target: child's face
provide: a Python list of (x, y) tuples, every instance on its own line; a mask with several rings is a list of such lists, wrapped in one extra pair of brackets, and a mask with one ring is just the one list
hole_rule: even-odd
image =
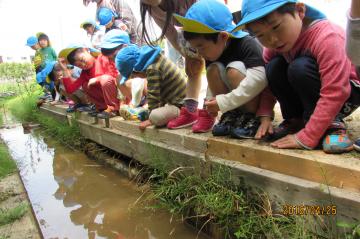
[(45, 39), (40, 39), (39, 42), (39, 44), (41, 48), (45, 48), (48, 47), (48, 41)]
[(107, 29), (111, 28), (113, 26), (115, 19), (114, 21), (114, 16), (112, 20), (113, 21), (111, 21), (104, 27)]
[(288, 13), (282, 14), (275, 11), (271, 13), (267, 16), (265, 20), (256, 21), (248, 24), (246, 26), (249, 31), (252, 32), (264, 47), (276, 50), (282, 53), (288, 52), (292, 49), (296, 42), (300, 34), (302, 29), (303, 23), (302, 21), (305, 15), (305, 6), (302, 4), (297, 4), (296, 7), (295, 16)]
[(77, 49), (74, 58), (74, 65), (80, 68), (80, 69), (85, 70), (92, 68), (95, 62), (95, 58), (91, 55), (88, 49)]
[(188, 41), (190, 44), (192, 48), (196, 49), (199, 54), (206, 60), (211, 61), (216, 61), (222, 54), (226, 46), (227, 41), (229, 37), (229, 35), (225, 32), (220, 32), (216, 43), (211, 40), (204, 39), (203, 37), (197, 38), (192, 39)]
[(37, 43), (34, 45), (30, 47), (34, 50), (38, 50), (40, 48), (39, 43)]
[(91, 26), (87, 26), (85, 29), (85, 31), (86, 31), (88, 35), (92, 35), (94, 32), (94, 28), (95, 30), (94, 26), (90, 25)]

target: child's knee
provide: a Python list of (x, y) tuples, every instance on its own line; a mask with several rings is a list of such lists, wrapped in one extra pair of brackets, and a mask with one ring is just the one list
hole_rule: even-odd
[(171, 105), (166, 106), (162, 107), (152, 110), (149, 116), (149, 119), (153, 125), (158, 126), (163, 126), (167, 124), (170, 120), (175, 118), (179, 115), (180, 111), (178, 107)]
[(115, 78), (109, 75), (103, 75), (99, 77), (99, 82), (102, 87), (106, 86), (110, 86), (114, 85), (115, 87), (116, 83), (115, 85), (116, 80)]
[(318, 68), (317, 63), (315, 59), (311, 57), (299, 57), (289, 64), (288, 69), (288, 75), (289, 79), (302, 79), (308, 75), (310, 70), (312, 71), (312, 70), (316, 69), (317, 72), (318, 70)]
[(240, 61), (236, 61), (228, 64), (226, 68), (226, 78), (233, 83), (237, 83), (237, 84), (243, 79), (246, 77), (246, 68), (244, 63)]
[(208, 66), (206, 70), (206, 74), (208, 79), (211, 78), (215, 78), (213, 77), (219, 78), (217, 77), (223, 78), (225, 72), (225, 68), (223, 64), (219, 62), (214, 62)]

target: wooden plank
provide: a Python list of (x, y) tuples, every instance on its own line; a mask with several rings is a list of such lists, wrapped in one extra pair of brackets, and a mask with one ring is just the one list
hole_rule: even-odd
[(328, 155), (319, 151), (289, 150), (281, 150), (258, 144), (254, 141), (242, 141), (219, 138), (209, 138), (207, 155), (228, 160), (240, 162), (252, 166), (304, 179), (316, 182), (330, 185), (336, 187), (350, 189), (360, 193), (360, 160), (350, 155)]
[(120, 117), (115, 117), (110, 120), (110, 128), (142, 138), (146, 141), (155, 141), (163, 143), (168, 145), (193, 151), (198, 152), (204, 153), (208, 147), (206, 142), (207, 136), (203, 135), (192, 134), (190, 129), (169, 130), (165, 128), (148, 127), (145, 131), (141, 131), (138, 127), (139, 123), (124, 120)]

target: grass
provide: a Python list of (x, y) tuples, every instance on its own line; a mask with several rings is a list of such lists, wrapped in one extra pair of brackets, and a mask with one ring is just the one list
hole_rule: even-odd
[(0, 179), (1, 179), (10, 174), (16, 171), (16, 165), (14, 161), (12, 159), (5, 144), (0, 140)]
[(85, 139), (81, 136), (79, 127), (74, 121), (71, 127), (67, 121), (61, 122), (49, 116), (42, 114), (36, 104), (38, 100), (38, 98), (42, 93), (41, 89), (35, 85), (33, 85), (27, 88), (31, 89), (31, 91), (26, 91), (26, 92), (11, 100), (7, 104), (7, 106), (13, 116), (17, 119), (22, 122), (37, 122), (41, 124), (44, 132), (50, 136), (55, 138), (62, 143), (67, 146), (71, 148), (80, 148)]
[(17, 220), (21, 219), (26, 213), (28, 210), (28, 204), (26, 203), (22, 203), (14, 208), (5, 210), (4, 209), (0, 209), (0, 226), (1, 226), (12, 223)]
[(213, 231), (212, 227), (221, 234), (223, 238), (310, 238), (314, 233), (300, 224), (305, 223), (305, 219), (301, 220), (298, 218), (272, 214), (270, 208), (266, 207), (269, 200), (265, 194), (250, 188), (243, 184), (239, 185), (234, 185), (229, 169), (221, 168), (216, 170), (206, 178), (201, 177), (198, 173), (189, 168), (179, 168), (166, 175), (160, 170), (155, 169), (150, 181), (150, 189), (144, 201), (146, 205), (152, 205), (148, 209), (159, 208), (165, 209), (175, 215), (180, 215), (186, 220), (190, 220), (192, 224), (196, 223), (198, 228), (208, 228), (204, 231)]

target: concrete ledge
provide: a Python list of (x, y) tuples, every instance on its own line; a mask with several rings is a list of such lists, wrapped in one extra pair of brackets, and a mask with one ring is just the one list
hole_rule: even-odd
[[(303, 203), (308, 204), (336, 205), (338, 209), (338, 216), (347, 220), (360, 219), (360, 161), (356, 153), (337, 155), (328, 155), (320, 151), (290, 150), (278, 150), (253, 140), (237, 140), (225, 138), (212, 137), (211, 134), (193, 134), (190, 129), (172, 130), (150, 127), (143, 132), (138, 129), (138, 123), (122, 120), (121, 116), (109, 119), (108, 128), (103, 120), (95, 120), (84, 113), (79, 114), (71, 114), (79, 123), (82, 135), (102, 145), (139, 161), (144, 164), (149, 163), (149, 158), (158, 157), (163, 158), (172, 163), (173, 167), (184, 166), (189, 166), (202, 169), (202, 173), (208, 173), (211, 165), (226, 165), (232, 169), (235, 180), (243, 179), (247, 183), (262, 189), (278, 202), (285, 204), (299, 205)], [(66, 117), (65, 107), (44, 105), (41, 110), (50, 115)]]

